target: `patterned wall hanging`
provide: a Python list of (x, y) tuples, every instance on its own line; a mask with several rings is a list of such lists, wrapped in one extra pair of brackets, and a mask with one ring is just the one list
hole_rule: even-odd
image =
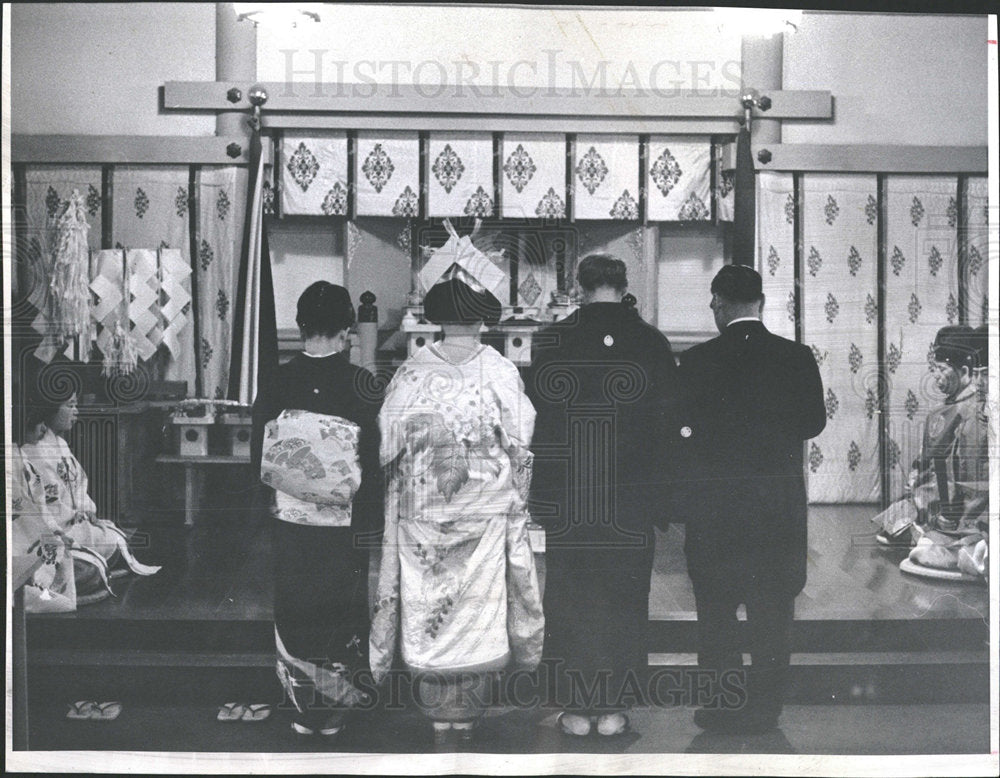
[(628, 135), (578, 135), (575, 143), (573, 163), (574, 219), (590, 219), (639, 220), (639, 179), (638, 161), (639, 157), (638, 136)]
[(561, 219), (567, 216), (566, 193), (566, 140), (564, 135), (535, 133), (505, 133), (501, 141), (502, 216), (507, 218), (526, 219)]
[(711, 218), (710, 181), (710, 143), (706, 140), (683, 136), (651, 136), (649, 140), (646, 169), (647, 217), (649, 221), (705, 221)]
[(403, 132), (373, 132), (359, 131), (356, 140), (355, 169), (356, 194), (355, 211), (360, 216), (392, 216), (402, 218), (416, 218), (419, 214), (420, 181), (419, 176), (420, 151), (418, 134)]
[[(112, 226), (112, 242), (116, 247), (130, 249), (141, 247), (177, 250), (190, 268), (190, 179), (189, 168), (185, 166), (116, 166), (113, 171)], [(180, 347), (177, 353), (169, 349), (163, 370), (166, 380), (186, 380), (189, 394), (195, 391), (195, 352), (194, 327), (188, 327), (177, 331)]]
[(467, 216), (484, 218), (495, 215), (494, 192), (493, 138), (491, 133), (431, 133), (428, 140), (428, 147), (426, 180), (428, 187), (428, 215), (432, 217), (452, 217)]
[(199, 339), (196, 348), (200, 397), (225, 398), (229, 383), (233, 304), (236, 292), (238, 261), (242, 240), (245, 209), (239, 204), (245, 203), (248, 181), (246, 168), (206, 168), (199, 170), (196, 179), (197, 227), (196, 242), (199, 250), (194, 264), (197, 290), (195, 309)]
[(23, 233), (19, 231), (19, 253), (17, 259), (24, 266), (11, 273), (12, 283), (16, 278), (24, 282), (23, 288), (12, 286), (12, 302), (15, 310), (19, 307), (21, 299), (27, 301), (37, 312), (32, 322), (33, 329), (44, 337), (34, 353), (37, 358), (46, 363), (69, 348), (70, 344), (54, 337), (49, 319), (49, 285), (51, 280), (53, 242), (57, 217), (74, 189), (84, 197), (86, 218), (90, 226), (87, 235), (87, 245), (92, 250), (99, 250), (101, 246), (102, 202), (101, 198), (102, 172), (100, 166), (85, 166), (63, 167), (45, 166), (26, 169), (26, 208)]
[(348, 146), (346, 132), (313, 130), (308, 134), (283, 134), (280, 157), (281, 173), (280, 193), (282, 213), (289, 215), (311, 215), (344, 216), (348, 214)]
[(943, 401), (929, 370), (931, 348), (937, 331), (943, 326), (959, 323), (957, 257), (957, 179), (953, 177), (888, 176), (886, 187), (887, 209), (886, 242), (887, 257), (884, 323), (885, 327), (888, 431), (887, 467), (890, 475), (890, 499), (899, 498), (912, 461), (919, 456), (923, 427), (928, 411)]
[(806, 444), (809, 501), (827, 503), (877, 501), (880, 493), (879, 424), (875, 392), (877, 388), (878, 311), (871, 308), (877, 297), (877, 211), (872, 209), (876, 194), (876, 177), (872, 175), (848, 175), (807, 174), (802, 177), (804, 204), (802, 219), (804, 262), (802, 281), (804, 343), (811, 347), (820, 367), (826, 401), (827, 425), (823, 433)]
[(977, 326), (987, 323), (989, 311), (988, 296), (989, 244), (988, 181), (987, 177), (969, 177), (966, 183), (967, 229), (967, 257), (964, 280), (967, 296), (968, 323), (972, 326)]
[(794, 221), (795, 213), (793, 177), (792, 173), (760, 172), (757, 176), (757, 269), (762, 276), (765, 301), (762, 319), (766, 327), (773, 333), (792, 340), (796, 339), (795, 316), (795, 291)]

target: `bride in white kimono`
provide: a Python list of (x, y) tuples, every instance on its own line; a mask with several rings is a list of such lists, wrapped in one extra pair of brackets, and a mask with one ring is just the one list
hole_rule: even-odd
[(382, 433), (381, 460), (388, 469), (384, 543), (371, 635), (370, 663), (377, 682), (390, 671), (398, 643), (405, 667), (413, 674), (415, 699), (434, 723), (435, 736), (441, 743), (452, 728), (462, 740), (470, 738), (472, 725), (481, 714), (490, 674), (511, 665), (532, 670), (540, 662), (544, 627), (538, 580), (528, 539), (525, 501), (530, 469), (528, 452), (535, 415), (515, 365), (478, 339), (481, 322), (499, 319), (500, 305), (489, 292), (478, 292), (454, 279), (434, 286), (425, 297), (425, 316), (443, 326), (445, 341), (422, 347), (400, 367), (389, 385), (379, 419)]
[[(125, 534), (110, 520), (98, 517), (96, 505), (89, 494), (87, 475), (62, 436), (70, 430), (77, 417), (77, 398), (75, 393), (61, 403), (37, 399), (28, 406), (24, 423), (24, 441), (20, 453), (33, 467), (40, 477), (45, 502), (54, 525), (66, 542), (73, 550), (78, 605), (100, 600), (111, 594), (108, 579), (132, 572), (141, 575), (153, 575), (160, 567), (141, 564), (130, 551)], [(124, 562), (125, 568), (115, 566)]]

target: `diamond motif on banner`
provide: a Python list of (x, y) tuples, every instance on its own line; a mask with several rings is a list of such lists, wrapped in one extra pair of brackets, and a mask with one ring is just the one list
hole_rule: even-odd
[(224, 322), (226, 319), (230, 304), (229, 300), (225, 292), (221, 289), (219, 289), (217, 294), (216, 305), (217, 314), (219, 319)]
[(142, 219), (149, 207), (149, 199), (148, 197), (142, 188), (137, 188), (134, 203), (136, 214), (138, 218)]
[(877, 303), (873, 296), (869, 293), (867, 296), (864, 311), (865, 309), (866, 323), (869, 324), (874, 324), (878, 312)]
[(813, 442), (811, 444), (808, 458), (810, 471), (814, 473), (818, 471), (824, 460), (824, 457), (820, 448), (817, 443)]
[(968, 270), (973, 275), (977, 275), (982, 267), (983, 263), (983, 258), (977, 247), (971, 246), (969, 249)]
[(954, 324), (958, 316), (958, 305), (954, 294), (950, 292), (948, 301), (946, 305), (946, 314), (949, 324)]
[(835, 199), (832, 195), (828, 195), (827, 201), (824, 208), (825, 220), (828, 225), (832, 225), (835, 221), (840, 211), (839, 207)]
[(667, 196), (682, 176), (683, 172), (675, 158), (666, 147), (650, 168), (650, 175), (653, 181), (663, 196)]
[(228, 215), (231, 206), (231, 202), (226, 191), (220, 189), (217, 198), (216, 208), (218, 217), (220, 221), (224, 221)]
[(347, 214), (347, 190), (340, 182), (336, 182), (326, 195), (322, 204), (321, 209), (324, 214), (330, 216), (341, 216)]
[(851, 472), (856, 472), (863, 456), (857, 443), (852, 440), (849, 447), (848, 454), (848, 467)]
[(828, 293), (826, 302), (824, 308), (827, 320), (831, 325), (839, 313), (840, 307), (836, 298), (832, 293)]
[(848, 266), (851, 276), (856, 276), (863, 262), (862, 258), (856, 247), (852, 245), (850, 248), (848, 259)]
[(887, 351), (886, 358), (886, 365), (890, 373), (895, 373), (901, 363), (902, 353), (899, 347), (895, 343), (891, 343)]
[(958, 208), (956, 199), (953, 197), (949, 197), (949, 203), (947, 207), (946, 213), (949, 227), (954, 227), (957, 225), (958, 217)]
[(819, 348), (814, 344), (810, 347), (815, 361), (816, 361), (818, 367), (822, 367), (826, 359), (829, 355), (829, 351), (820, 352)]
[(519, 295), (532, 306), (535, 303), (543, 290), (532, 272), (529, 272), (528, 276), (522, 281), (518, 288)]
[(810, 251), (807, 260), (807, 265), (810, 274), (814, 277), (817, 275), (822, 265), (822, 258), (817, 250), (814, 246), (810, 246)]
[(866, 415), (869, 420), (872, 420), (878, 407), (877, 397), (875, 391), (869, 388), (866, 393), (865, 408)]
[(100, 193), (94, 185), (88, 185), (88, 192), (86, 200), (86, 206), (88, 215), (95, 216), (102, 205), (102, 201)]
[(609, 213), (613, 219), (626, 220), (634, 220), (638, 218), (638, 203), (630, 194), (626, 188), (615, 203)]
[(922, 310), (922, 306), (916, 294), (912, 292), (910, 301), (907, 307), (910, 323), (916, 323)]
[(850, 369), (852, 374), (857, 374), (863, 363), (863, 355), (861, 351), (855, 343), (852, 343), (849, 351), (848, 360)]
[(839, 401), (832, 389), (828, 388), (826, 394), (825, 403), (826, 415), (828, 420), (832, 420), (839, 408)]
[(392, 209), (392, 215), (398, 217), (413, 218), (418, 216), (419, 206), (419, 199), (409, 186), (407, 185), (395, 202)]
[(898, 246), (894, 246), (892, 255), (890, 259), (890, 263), (892, 267), (894, 275), (899, 276), (904, 265), (905, 265), (906, 259), (901, 250)]
[(291, 156), (286, 166), (294, 181), (305, 193), (319, 171), (320, 166), (315, 156), (308, 148), (303, 141), (298, 146)]
[(177, 216), (182, 218), (186, 215), (188, 206), (188, 197), (186, 189), (183, 187), (178, 187), (174, 202), (175, 210)]
[(899, 463), (901, 456), (901, 450), (899, 444), (894, 439), (890, 438), (889, 440), (887, 454), (887, 462), (889, 469), (894, 469)]
[(939, 251), (936, 246), (932, 246), (929, 255), (928, 259), (930, 270), (932, 276), (937, 276), (938, 272), (942, 266), (943, 262), (943, 259)]
[(786, 217), (786, 223), (793, 224), (796, 213), (796, 204), (792, 193), (788, 193), (784, 207), (785, 219)]
[(564, 218), (566, 214), (566, 207), (564, 202), (551, 186), (548, 191), (540, 200), (535, 210), (535, 215), (544, 218)]
[(537, 169), (532, 159), (522, 144), (518, 144), (504, 164), (503, 169), (509, 180), (519, 194), (523, 191), (524, 187), (529, 183)]
[(363, 164), (362, 171), (377, 193), (381, 192), (390, 179), (395, 169), (390, 157), (384, 150), (381, 143), (376, 143)]
[(710, 215), (709, 209), (706, 205), (696, 193), (692, 192), (678, 210), (678, 219), (682, 221), (688, 221), (707, 220)]
[(919, 401), (915, 394), (912, 390), (908, 390), (904, 406), (908, 420), (914, 419), (919, 408)]
[(481, 185), (479, 186), (474, 194), (470, 197), (465, 206), (464, 211), (465, 215), (481, 217), (487, 217), (492, 215), (493, 211), (493, 202)]
[(200, 245), (199, 256), (200, 263), (203, 271), (206, 271), (211, 264), (214, 258), (214, 252), (206, 240), (202, 240)]
[(772, 244), (769, 248), (767, 259), (767, 263), (770, 275), (774, 276), (780, 264), (780, 258)]
[(911, 221), (914, 227), (918, 227), (923, 216), (924, 216), (925, 210), (919, 198), (914, 197), (910, 211)]
[(451, 148), (450, 144), (446, 144), (437, 157), (432, 167), (432, 171), (440, 185), (444, 188), (446, 193), (450, 193), (461, 177), (465, 170), (465, 166), (455, 151)]
[(592, 195), (604, 180), (609, 172), (607, 165), (595, 147), (591, 146), (585, 155), (579, 160), (576, 170), (577, 175), (586, 190)]
[(867, 201), (864, 209), (867, 223), (870, 225), (874, 225), (877, 215), (877, 202), (873, 195), (868, 195)]

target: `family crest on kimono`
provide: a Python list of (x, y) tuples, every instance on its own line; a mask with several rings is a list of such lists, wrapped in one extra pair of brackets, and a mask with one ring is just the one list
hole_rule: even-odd
[(535, 414), (514, 364), (479, 339), (481, 326), (499, 321), (502, 306), (490, 292), (453, 277), (430, 288), (424, 301), (425, 317), (443, 327), (444, 341), (423, 345), (398, 369), (387, 389), (379, 420), (382, 433), (381, 462), (387, 469), (385, 527), (378, 586), (371, 631), (371, 669), (377, 683), (391, 672), (397, 653), (413, 679), (414, 698), (432, 722), (438, 743), (454, 736), (466, 741), (488, 702), (489, 686), (494, 674), (510, 667), (533, 669), (541, 659), (544, 624), (539, 586), (527, 528), (526, 491), (530, 476), (530, 446)]
[(372, 373), (350, 363), (348, 331), (356, 319), (347, 289), (321, 280), (309, 286), (298, 299), (296, 319), (305, 347), (263, 382), (253, 407), (252, 465), (265, 484), (275, 490), (273, 502), (276, 670), (286, 694), (296, 709), (292, 730), (303, 735), (335, 736), (342, 730), (350, 710), (369, 701), (356, 676), (368, 670), (368, 554), (382, 526), (382, 488), (378, 461), (379, 435), (377, 424), (380, 396)]
[(45, 526), (54, 528), (73, 561), (77, 605), (91, 604), (112, 595), (110, 580), (132, 573), (147, 576), (159, 571), (160, 567), (141, 564), (130, 550), (126, 533), (111, 520), (98, 516), (97, 507), (90, 495), (87, 474), (64, 438), (78, 418), (78, 399), (75, 392), (54, 397), (57, 387), (38, 387), (30, 392), (24, 410), (20, 457), (31, 474), (32, 492), (40, 484), (46, 510)]
[(925, 422), (920, 458), (912, 464), (903, 498), (874, 519), (883, 525), (876, 537), (885, 546), (914, 546), (899, 566), (904, 572), (927, 577), (954, 580), (984, 580), (988, 571), (989, 421), (983, 389), (984, 375), (988, 360), (988, 338), (985, 328), (976, 330), (966, 325), (950, 325), (939, 330), (935, 339), (932, 371), (936, 387), (944, 396), (944, 404), (930, 411)]

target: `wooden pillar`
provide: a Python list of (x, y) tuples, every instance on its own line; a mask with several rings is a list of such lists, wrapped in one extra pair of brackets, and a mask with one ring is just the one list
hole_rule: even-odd
[[(239, 21), (232, 2), (216, 2), (216, 81), (256, 82), (257, 78), (256, 48), (257, 40), (255, 24), (249, 20)], [(245, 98), (237, 104), (245, 110), (217, 113), (216, 136), (245, 136), (249, 144), (250, 132), (247, 122), (249, 115)]]
[[(742, 90), (755, 90), (761, 96), (782, 89), (783, 71), (783, 49), (784, 33), (777, 33), (772, 35), (743, 36), (741, 48), (742, 74)], [(781, 125), (780, 120), (766, 118), (767, 113), (754, 109), (752, 135), (754, 142), (773, 143), (781, 143)]]

